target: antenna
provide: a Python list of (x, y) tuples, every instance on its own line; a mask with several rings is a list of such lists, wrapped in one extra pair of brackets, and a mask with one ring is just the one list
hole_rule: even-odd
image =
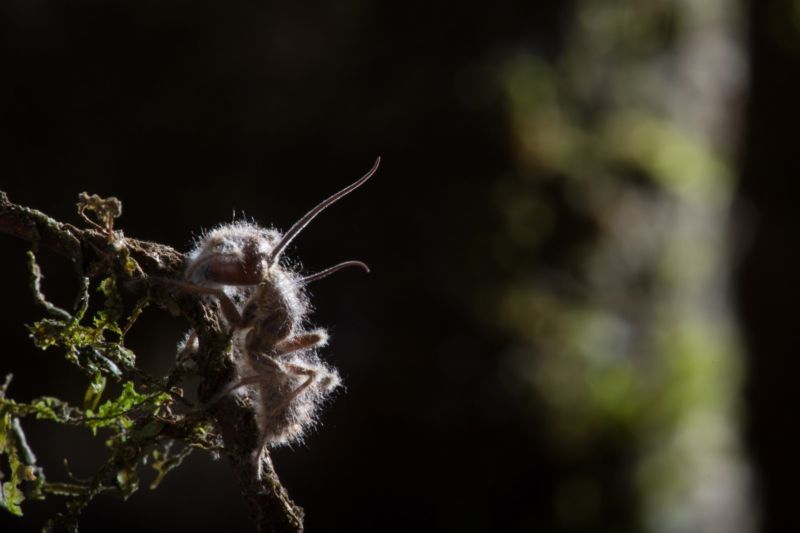
[(281, 239), (273, 249), (267, 259), (267, 263), (268, 267), (272, 265), (278, 260), (285, 249), (298, 234), (319, 214), (328, 207), (343, 197), (347, 195), (359, 187), (375, 174), (380, 164), (381, 158), (378, 156), (372, 168), (363, 176), (360, 179), (324, 200), (301, 218), (285, 233)]
[(361, 268), (368, 273), (370, 272), (369, 267), (363, 262), (355, 260), (343, 262), (314, 274), (301, 278), (301, 283), (305, 284), (322, 279), (342, 269), (354, 266)]

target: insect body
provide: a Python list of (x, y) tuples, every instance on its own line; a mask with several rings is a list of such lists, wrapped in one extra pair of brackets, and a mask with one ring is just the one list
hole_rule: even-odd
[[(303, 217), (284, 234), (252, 224), (241, 222), (220, 226), (201, 238), (189, 256), (182, 287), (190, 291), (213, 296), (219, 303), (221, 314), (233, 330), (233, 354), (237, 368), (237, 377), (230, 385), (215, 396), (208, 405), (235, 391), (243, 390), (254, 399), (261, 437), (256, 453), (266, 446), (280, 445), (300, 440), (305, 430), (313, 423), (320, 404), (341, 383), (338, 373), (319, 359), (315, 350), (327, 343), (327, 334), (323, 329), (306, 330), (304, 325), (308, 304), (304, 289), (306, 284), (349, 266), (358, 266), (368, 270), (365, 264), (358, 261), (347, 261), (318, 273), (304, 277), (280, 263), (281, 253), (312, 219), (324, 209), (368, 180), (376, 172), (380, 158), (372, 169), (359, 180), (321, 203)], [(186, 347), (190, 350), (194, 340), (193, 334)]]

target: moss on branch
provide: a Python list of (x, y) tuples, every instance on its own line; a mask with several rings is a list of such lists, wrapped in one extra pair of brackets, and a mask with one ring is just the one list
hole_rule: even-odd
[[(125, 335), (151, 303), (185, 318), (197, 335), (200, 349), (195, 361), (202, 380), (198, 394), (205, 401), (229, 383), (234, 373), (230, 353), (230, 333), (221, 323), (214, 308), (195, 295), (183, 292), (168, 280), (182, 278), (185, 255), (163, 244), (129, 238), (114, 228), (114, 219), (123, 212), (118, 199), (81, 194), (77, 211), (90, 227), (82, 228), (55, 220), (40, 211), (12, 203), (4, 192), (0, 191), (0, 232), (31, 242), (28, 258), (32, 296), (46, 315), (28, 327), (35, 346), (45, 350), (57, 349), (84, 374), (88, 386), (81, 405), (45, 395), (28, 402), (18, 402), (9, 397), (10, 374), (0, 388), (0, 456), (6, 460), (0, 462), (0, 506), (21, 517), (26, 501), (55, 496), (65, 499), (65, 509), (48, 524), (77, 532), (79, 514), (97, 495), (109, 493), (126, 499), (139, 488), (137, 468), (147, 462), (157, 473), (150, 488), (155, 489), (164, 477), (196, 449), (227, 455), (259, 532), (292, 533), (303, 531), (302, 510), (291, 501), (276, 475), (267, 449), (256, 462), (250, 458), (258, 437), (253, 406), (230, 395), (206, 410), (189, 404), (180, 386), (185, 371), (177, 365), (164, 376), (152, 376), (136, 366), (136, 355), (125, 346)], [(49, 481), (26, 440), (21, 420), (27, 417), (80, 427), (105, 440), (109, 451), (106, 462), (88, 479), (77, 479), (68, 472), (65, 480)], [(71, 260), (81, 285), (74, 309), (61, 309), (48, 301), (40, 286), (41, 274), (35, 252), (44, 246)], [(121, 392), (111, 399), (105, 394), (108, 381), (120, 382)], [(95, 311), (88, 317), (92, 297), (100, 299)], [(123, 303), (127, 301), (137, 302), (131, 309)]]

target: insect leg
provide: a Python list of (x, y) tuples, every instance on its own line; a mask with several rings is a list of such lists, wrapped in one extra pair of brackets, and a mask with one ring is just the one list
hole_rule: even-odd
[(231, 299), (222, 290), (210, 287), (206, 287), (183, 281), (160, 277), (150, 276), (150, 280), (171, 285), (187, 293), (202, 294), (206, 294), (216, 297), (219, 301), (221, 310), (225, 318), (234, 328), (241, 328), (244, 322), (241, 314)]
[[(302, 375), (307, 376), (306, 380), (293, 391), (278, 404), (265, 413), (264, 417), (267, 421), (272, 417), (282, 412), (301, 394), (313, 383), (318, 374), (318, 371), (292, 364), (285, 368), (295, 375)], [(265, 431), (258, 446), (254, 451), (254, 458), (258, 457), (268, 443), (269, 439), (269, 431)]]
[(321, 330), (308, 333), (302, 333), (286, 339), (282, 340), (275, 345), (274, 354), (279, 357), (293, 353), (301, 350), (323, 345), (327, 342), (327, 334)]
[(239, 381), (235, 382), (213, 396), (209, 401), (204, 404), (204, 408), (207, 409), (211, 407), (224, 397), (241, 388), (249, 385), (258, 384), (271, 379), (274, 374), (283, 371), (281, 367), (275, 360), (267, 356), (257, 359), (263, 370), (259, 369), (258, 373), (242, 377)]

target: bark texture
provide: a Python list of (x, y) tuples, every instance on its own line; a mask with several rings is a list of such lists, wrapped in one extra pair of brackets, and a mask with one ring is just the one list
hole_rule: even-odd
[[(184, 293), (166, 280), (181, 280), (186, 258), (184, 254), (166, 245), (125, 237), (120, 230), (111, 234), (92, 228), (84, 229), (55, 220), (40, 211), (12, 203), (4, 192), (0, 191), (0, 232), (32, 242), (34, 247), (46, 247), (70, 259), (81, 276), (95, 277), (115, 273), (122, 279), (128, 280), (123, 289), (136, 298), (146, 297), (149, 301), (185, 318), (197, 333), (200, 349), (197, 359), (200, 375), (203, 379), (199, 392), (201, 400), (207, 400), (232, 380), (234, 369), (230, 354), (230, 332), (219, 318), (216, 308), (196, 296)], [(253, 452), (259, 441), (253, 404), (246, 398), (230, 395), (215, 403), (210, 413), (224, 441), (224, 449), (257, 528), (261, 533), (295, 533), (303, 531), (303, 510), (292, 502), (277, 476), (267, 449), (263, 450), (257, 461), (252, 460)]]

